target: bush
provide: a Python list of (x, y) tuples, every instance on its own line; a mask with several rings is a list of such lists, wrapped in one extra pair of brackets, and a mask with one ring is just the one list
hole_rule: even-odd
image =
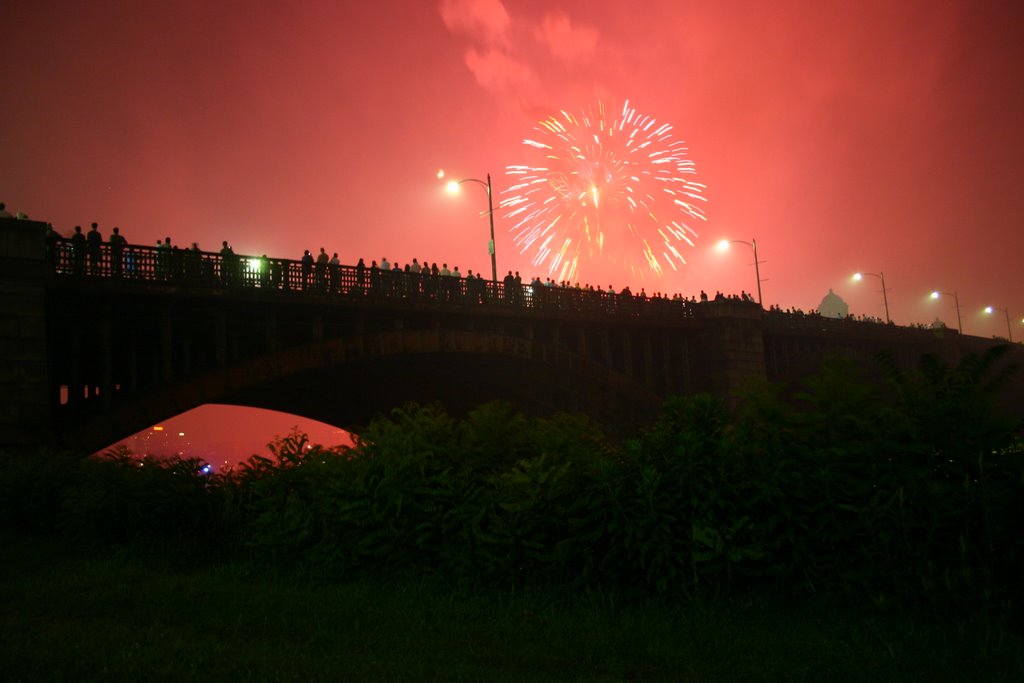
[(0, 454), (0, 527), (10, 533), (26, 533), (52, 535), (58, 533), (61, 520), (61, 511), (66, 491), (72, 484), (83, 456), (67, 451), (41, 449), (33, 453), (21, 451)]
[(71, 483), (64, 492), (61, 511), (61, 526), (64, 532), (79, 541), (103, 545), (165, 546), (197, 553), (211, 553), (221, 545), (223, 532), (220, 498), (216, 482), (203, 472), (203, 462), (197, 459), (157, 459), (133, 456), (127, 449), (121, 448), (79, 461)]
[(32, 459), (6, 458), (0, 465), (0, 507), (7, 527), (66, 533), (95, 543), (215, 546), (267, 565), (304, 568), (321, 575), (430, 574), (492, 586), (544, 585), (642, 598), (693, 599), (768, 587), (788, 593), (823, 592), (878, 604), (928, 605), (952, 612), (1020, 604), (1024, 541), (1015, 526), (1024, 510), (1024, 455), (1020, 425), (998, 414), (997, 353), (949, 367), (927, 357), (918, 372), (903, 374), (882, 358), (883, 381), (871, 380), (851, 362), (835, 358), (797, 388), (762, 387), (750, 393), (735, 412), (708, 395), (669, 399), (649, 429), (620, 445), (609, 442), (598, 427), (583, 416), (527, 417), (504, 404), (485, 404), (458, 421), (436, 405), (406, 405), (372, 422), (351, 448), (324, 449), (297, 432), (271, 443), (270, 456), (253, 456), (243, 467), (223, 477), (203, 477), (196, 461), (153, 462), (120, 451), (85, 460), (55, 453)]

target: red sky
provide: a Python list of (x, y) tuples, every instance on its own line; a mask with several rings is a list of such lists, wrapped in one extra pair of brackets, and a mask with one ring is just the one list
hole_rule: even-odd
[[(0, 201), (64, 232), (97, 220), (105, 237), (116, 224), (131, 242), (150, 244), (162, 236), (212, 249), (226, 238), (238, 252), (293, 256), (324, 246), (348, 264), (360, 258), (406, 262), (415, 257), (488, 273), (486, 196), (475, 186), (456, 198), (441, 191), (437, 168), (457, 178), (492, 176), (496, 201), (513, 182), (504, 167), (522, 162), (536, 122), (562, 109), (575, 112), (600, 100), (616, 108), (625, 99), (685, 140), (707, 199), (695, 247), (682, 250), (688, 265), (658, 281), (635, 281), (598, 259), (581, 264), (580, 282), (689, 294), (756, 288), (749, 248), (722, 255), (711, 248), (721, 237), (758, 241), (765, 304), (811, 309), (832, 287), (856, 313), (884, 317), (878, 280), (850, 283), (854, 270), (885, 273), (892, 318), (898, 323), (956, 322), (953, 303), (925, 298), (932, 289), (959, 293), (965, 334), (1006, 336), (1005, 318), (978, 313), (987, 304), (1007, 309), (1024, 339), (1023, 239), (1024, 67), (1024, 4), (1007, 0), (893, 0), (826, 3), (810, 0), (751, 2), (475, 0), (263, 3), (227, 0), (39, 2), (6, 7), (0, 52), (5, 104), (0, 111)], [(498, 269), (547, 275), (512, 243), (511, 220), (496, 212)]]

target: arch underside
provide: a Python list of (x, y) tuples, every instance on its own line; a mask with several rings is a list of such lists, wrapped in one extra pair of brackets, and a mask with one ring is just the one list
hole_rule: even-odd
[(356, 433), (374, 418), (408, 402), (438, 403), (455, 416), (462, 415), (480, 404), (505, 400), (524, 413), (541, 416), (564, 412), (586, 413), (614, 434), (626, 434), (652, 417), (661, 399), (637, 381), (570, 352), (523, 339), (482, 332), (433, 330), (407, 331), (399, 330), (324, 341), (253, 358), (231, 367), (184, 380), (82, 424), (74, 440), (95, 451), (163, 420), (209, 402), (278, 410), (331, 424)]

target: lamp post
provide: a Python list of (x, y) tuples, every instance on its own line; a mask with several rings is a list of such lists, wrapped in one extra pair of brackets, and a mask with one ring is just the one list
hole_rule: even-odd
[(863, 276), (867, 275), (879, 278), (881, 282), (883, 299), (886, 315), (886, 323), (891, 323), (887, 298), (887, 290), (884, 277), (884, 273), (880, 272), (878, 273), (858, 272), (853, 275), (853, 279), (857, 281), (862, 281)]
[[(458, 180), (452, 180), (448, 182), (447, 189), (451, 192), (458, 192), (461, 185), (468, 182), (479, 184), (485, 189), (488, 201), (488, 213), (490, 228), (490, 240), (488, 246), (488, 250), (491, 258), (492, 274), (492, 281), (497, 282), (496, 257), (494, 230), (493, 207), (491, 179), (489, 172), (486, 176), (486, 181), (474, 178), (469, 178)], [(439, 176), (444, 174), (439, 172)]]
[(757, 280), (758, 303), (763, 308), (761, 284), (761, 279), (759, 273), (759, 262), (757, 251), (756, 239), (753, 239), (749, 242), (742, 240), (733, 240), (723, 239), (718, 244), (718, 250), (723, 251), (729, 249), (730, 244), (735, 243), (743, 244), (751, 247), (753, 251), (755, 272), (755, 276)]
[(937, 290), (931, 293), (931, 298), (935, 299), (939, 299), (941, 295), (952, 296), (954, 299), (956, 309), (958, 324), (958, 330), (961, 335), (963, 334), (962, 329), (962, 325), (960, 311), (960, 306), (956, 292), (941, 292)]
[(1002, 308), (990, 306), (987, 306), (984, 310), (986, 314), (991, 314), (995, 311), (1000, 310), (1004, 313), (1006, 321), (1008, 335), (1008, 339), (1011, 343), (1013, 342), (1012, 333), (1008, 311), (1006, 308)]

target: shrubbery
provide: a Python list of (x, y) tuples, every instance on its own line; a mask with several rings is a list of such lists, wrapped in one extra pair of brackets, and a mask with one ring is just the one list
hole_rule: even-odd
[(151, 462), (119, 453), (83, 460), (54, 455), (0, 461), (0, 512), (15, 529), (68, 534), (95, 542), (218, 548), (217, 553), (339, 577), (385, 573), (430, 573), (486, 585), (549, 585), (669, 599), (733, 593), (751, 588), (836, 594), (881, 605), (923, 603), (959, 611), (986, 605), (1021, 605), (1024, 545), (1018, 526), (1024, 512), (1024, 457), (1020, 425), (1001, 417), (995, 398), (1002, 375), (992, 371), (1000, 357), (996, 351), (950, 368), (927, 358), (917, 373), (903, 374), (882, 359), (883, 380), (868, 381), (854, 365), (837, 359), (794, 392), (761, 386), (732, 411), (711, 396), (670, 398), (649, 430), (622, 445), (610, 442), (596, 425), (581, 416), (527, 417), (502, 404), (484, 405), (458, 421), (436, 406), (407, 405), (372, 423), (349, 449), (312, 446), (298, 433), (272, 443), (270, 457), (255, 457), (230, 474), (209, 479), (192, 461)]
[(181, 556), (222, 555), (219, 549), (226, 539), (220, 483), (205, 476), (197, 459), (158, 460), (147, 457), (135, 457), (126, 449), (118, 448), (97, 456), (84, 458), (73, 453), (44, 451), (36, 454), (4, 454), (0, 459), (0, 525), (8, 531), (63, 537), (74, 544), (88, 547), (124, 545), (170, 550)]

